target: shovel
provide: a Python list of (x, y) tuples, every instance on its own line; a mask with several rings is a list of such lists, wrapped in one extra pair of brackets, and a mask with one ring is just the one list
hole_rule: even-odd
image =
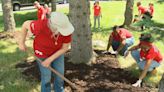
[[(75, 90), (77, 91), (75, 92), (85, 92), (79, 87), (81, 86), (78, 86), (73, 83), (61, 74), (50, 66), (47, 68), (50, 70), (55, 74), (61, 78), (66, 82)], [(34, 57), (41, 63), (42, 63), (42, 59), (41, 61), (38, 57)]]

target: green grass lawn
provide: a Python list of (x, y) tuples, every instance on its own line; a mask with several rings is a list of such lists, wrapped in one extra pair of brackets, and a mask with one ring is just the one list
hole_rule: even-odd
[[(0, 67), (1, 65), (0, 72), (0, 92), (36, 92), (38, 91), (40, 86), (38, 82), (33, 82), (25, 80), (23, 76), (20, 72), (19, 70), (15, 69), (15, 64), (16, 64), (22, 60), (23, 58), (27, 56), (28, 55), (18, 50), (17, 45), (9, 40), (0, 40), (0, 57), (1, 55), (0, 62)], [(92, 30), (93, 34), (93, 40), (101, 40), (107, 43), (109, 33), (111, 33), (111, 27), (115, 25), (120, 25), (123, 23), (124, 19), (125, 4), (127, 4), (123, 1), (110, 1), (108, 2), (99, 2), (102, 7), (102, 8), (101, 31), (96, 31)], [(31, 20), (36, 19), (36, 10), (31, 10), (33, 11), (23, 11), (14, 13), (15, 17), (17, 30), (20, 30), (20, 28), (23, 22), (28, 19)], [(162, 13), (164, 12), (164, 4), (160, 4), (155, 2), (155, 14), (153, 20), (154, 20), (154, 24), (155, 26), (164, 27), (164, 17)], [(137, 68), (132, 65), (136, 64), (130, 55), (125, 59), (121, 57), (118, 58), (121, 66), (122, 68), (126, 68), (130, 70), (135, 75), (133, 76), (138, 76), (139, 72)], [(164, 45), (164, 31), (156, 30), (152, 30), (154, 31), (146, 30), (149, 31), (155, 36), (157, 40), (156, 39), (155, 45), (159, 48), (163, 55), (164, 55), (164, 49), (162, 49)], [(158, 72), (157, 75), (151, 76), (151, 75), (145, 78), (146, 82), (150, 84), (158, 84), (164, 69), (164, 64), (163, 64), (158, 68)], [(130, 30), (133, 34), (136, 40), (135, 44), (139, 43), (138, 42), (138, 38), (141, 32), (137, 31)], [(3, 29), (3, 20), (2, 13), (0, 13), (0, 33)], [(93, 25), (93, 2), (91, 2), (91, 22)], [(63, 8), (56, 10), (66, 13), (68, 13), (68, 8)], [(149, 2), (147, 0), (143, 0), (143, 5), (147, 6)], [(134, 14), (137, 14), (137, 9), (135, 5), (134, 8)], [(107, 48), (99, 48), (104, 50)], [(151, 0), (149, 1), (153, 1), (155, 0)]]

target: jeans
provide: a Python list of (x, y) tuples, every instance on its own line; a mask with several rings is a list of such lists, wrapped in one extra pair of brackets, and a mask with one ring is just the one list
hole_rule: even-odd
[(94, 30), (96, 27), (96, 23), (98, 20), (98, 28), (100, 28), (100, 16), (94, 16)]
[[(132, 38), (127, 38), (126, 41), (126, 43), (124, 47), (120, 50), (119, 54), (123, 56), (124, 56), (125, 51), (129, 48), (128, 47), (132, 46), (134, 43), (134, 37), (130, 37)], [(112, 43), (112, 47), (115, 52), (119, 47), (120, 45), (120, 41), (117, 41), (113, 40)]]
[[(51, 92), (51, 76), (55, 77), (54, 78), (54, 88), (55, 92), (64, 92), (64, 86), (63, 88), (64, 84), (64, 81), (58, 76), (50, 71), (49, 69), (42, 66), (39, 61), (37, 61), (38, 63), (41, 74), (41, 92)], [(62, 55), (56, 59), (51, 63), (51, 67), (55, 69), (57, 71), (63, 75), (64, 75), (64, 55)], [(40, 58), (43, 62), (45, 59), (41, 58)]]
[[(133, 50), (131, 53), (132, 56), (137, 63), (138, 65), (141, 70), (144, 70), (145, 65), (147, 61), (145, 60), (141, 60), (140, 58), (140, 54), (138, 50)], [(152, 70), (160, 65), (160, 63), (156, 62), (158, 61), (152, 60), (152, 62), (148, 70), (148, 71), (152, 71)]]

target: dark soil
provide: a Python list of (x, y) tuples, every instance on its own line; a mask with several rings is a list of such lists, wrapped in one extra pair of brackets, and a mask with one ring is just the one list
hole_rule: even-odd
[[(151, 92), (157, 92), (152, 88), (144, 86), (140, 88), (139, 87), (135, 88), (130, 85), (136, 82), (138, 78), (133, 76), (132, 75), (130, 71), (123, 69), (121, 69), (116, 58), (112, 55), (105, 55), (100, 53), (103, 51), (97, 50), (96, 52), (99, 56), (97, 57), (96, 64), (91, 65), (91, 66), (84, 64), (76, 64), (76, 65), (69, 62), (68, 61), (68, 53), (66, 54), (65, 61), (65, 77), (67, 78), (74, 83), (82, 87), (85, 91), (86, 92)], [(35, 80), (40, 81), (40, 75), (36, 62), (28, 63), (25, 61), (16, 65), (16, 68), (21, 69), (23, 74), (27, 76), (25, 78), (28, 80)], [(66, 82), (65, 85), (65, 92), (72, 92), (71, 88)]]
[(5, 40), (11, 38), (13, 38), (12, 33), (8, 32), (0, 32), (0, 40), (4, 39)]

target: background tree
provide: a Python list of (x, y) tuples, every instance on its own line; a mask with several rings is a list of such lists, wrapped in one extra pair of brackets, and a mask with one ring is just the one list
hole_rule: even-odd
[(73, 34), (73, 40), (71, 46), (71, 61), (74, 63), (87, 63), (93, 60), (93, 55), (92, 40), (92, 36), (91, 38), (92, 34), (91, 32), (90, 15), (90, 4), (89, 0), (69, 0), (69, 16), (72, 23), (75, 28), (75, 32)]
[(56, 0), (51, 0), (51, 5), (52, 11), (56, 11)]
[(159, 87), (159, 92), (163, 92), (164, 90), (164, 73), (163, 76), (160, 82)]
[(133, 19), (133, 12), (134, 0), (127, 0), (126, 3), (126, 9), (124, 15), (125, 19), (123, 25), (129, 26), (131, 23)]
[(2, 4), (3, 14), (4, 28), (4, 31), (14, 31), (15, 29), (15, 22), (14, 18), (12, 5), (11, 0), (1, 0)]

